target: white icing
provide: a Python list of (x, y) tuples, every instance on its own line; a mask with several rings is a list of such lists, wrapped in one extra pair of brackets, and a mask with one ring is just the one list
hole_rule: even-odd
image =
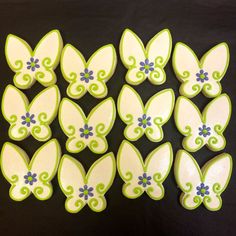
[[(123, 187), (123, 194), (129, 198), (137, 198), (145, 191), (149, 196), (155, 200), (161, 199), (164, 195), (164, 189), (162, 185), (170, 170), (172, 163), (172, 149), (170, 144), (168, 143), (163, 144), (151, 152), (148, 156), (144, 162), (142, 157), (138, 150), (130, 143), (127, 141), (123, 141), (119, 149), (118, 153), (117, 162), (118, 170), (122, 179), (123, 179), (125, 183)], [(149, 184), (145, 185), (140, 184), (140, 176), (142, 179), (145, 173), (149, 180)]]
[[(107, 148), (107, 142), (105, 137), (110, 131), (113, 125), (115, 118), (115, 109), (114, 102), (110, 97), (97, 105), (90, 113), (87, 118), (80, 107), (75, 103), (67, 99), (63, 99), (60, 106), (59, 117), (60, 124), (64, 132), (69, 138), (66, 146), (68, 151), (73, 152), (79, 152), (87, 146), (94, 152), (100, 153), (104, 153)], [(84, 129), (85, 124), (90, 128), (92, 127), (91, 131), (92, 135), (88, 135), (88, 138), (81, 137), (81, 129)], [(80, 144), (78, 148), (78, 143)]]
[[(196, 151), (206, 144), (211, 149), (215, 151), (220, 150), (225, 147), (225, 140), (222, 134), (228, 123), (231, 115), (231, 105), (229, 97), (225, 94), (222, 94), (210, 102), (205, 108), (201, 114), (197, 107), (189, 100), (184, 97), (179, 97), (176, 104), (175, 117), (175, 121), (178, 128), (181, 133), (187, 137), (183, 141), (184, 148), (189, 151)], [(209, 134), (205, 137), (201, 134), (200, 134), (204, 124), (209, 130)], [(203, 141), (195, 141), (200, 138)], [(214, 141), (216, 138), (217, 142)]]
[[(119, 95), (118, 102), (118, 111), (121, 118), (127, 125), (124, 131), (126, 138), (133, 141), (139, 139), (145, 132), (150, 141), (157, 142), (163, 139), (163, 132), (161, 126), (167, 122), (171, 115), (173, 109), (174, 103), (174, 95), (173, 90), (169, 89), (164, 90), (159, 92), (152, 96), (144, 106), (142, 101), (140, 97), (136, 91), (131, 87), (127, 85), (124, 85)], [(142, 118), (144, 114), (149, 120), (151, 124), (145, 127), (140, 125), (140, 118)]]
[[(105, 84), (112, 76), (116, 65), (116, 55), (114, 47), (111, 45), (107, 45), (100, 48), (93, 54), (87, 62), (81, 53), (76, 48), (69, 44), (68, 43), (63, 50), (61, 61), (61, 67), (64, 78), (70, 83), (67, 92), (70, 97), (77, 99), (81, 97), (85, 94), (87, 90), (92, 95), (99, 98), (106, 96), (107, 92), (107, 88)], [(85, 72), (85, 68), (86, 69), (93, 74), (90, 75), (94, 78), (87, 82), (80, 80), (83, 76), (80, 74)]]
[(136, 61), (136, 65), (138, 66), (140, 62), (145, 60), (146, 59), (144, 46), (142, 42), (139, 37), (138, 37), (130, 30), (126, 29), (123, 34), (120, 45), (120, 49), (122, 53), (123, 57), (123, 59), (126, 65), (131, 66), (133, 65), (133, 60), (130, 59), (130, 55), (134, 57)]
[[(52, 192), (52, 188), (50, 182), (56, 173), (57, 167), (59, 163), (60, 153), (60, 149), (59, 145), (55, 139), (48, 142), (38, 149), (34, 155), (31, 161), (29, 159), (26, 153), (22, 149), (15, 145), (10, 143), (5, 143), (2, 150), (1, 157), (1, 167), (3, 174), (8, 181), (12, 186), (9, 192), (11, 198), (17, 201), (23, 200), (30, 195), (31, 191), (39, 200), (46, 200), (51, 196)], [(25, 176), (27, 176), (29, 171), (32, 175), (36, 173), (36, 181), (31, 185), (25, 182), (26, 180)]]
[[(188, 209), (194, 209), (200, 205), (203, 202), (206, 207), (210, 210), (217, 210), (221, 208), (222, 201), (220, 195), (226, 188), (231, 175), (232, 167), (232, 161), (230, 155), (225, 153), (217, 156), (205, 164), (201, 171), (197, 163), (191, 155), (185, 151), (181, 149), (177, 154), (175, 165), (175, 177), (178, 184), (183, 192), (181, 196), (181, 202), (184, 207)], [(208, 187), (207, 188), (208, 193), (201, 196), (199, 193), (199, 186), (204, 183), (204, 187)]]
[[(17, 140), (21, 140), (25, 138), (31, 134), (40, 141), (44, 141), (50, 138), (51, 134), (50, 128), (47, 126), (50, 124), (57, 114), (57, 109), (59, 105), (60, 99), (60, 95), (59, 90), (57, 86), (52, 86), (44, 90), (37, 95), (29, 105), (28, 100), (24, 94), (13, 86), (12, 85), (8, 85), (4, 92), (2, 103), (2, 108), (3, 114), (6, 120), (10, 123), (9, 134), (11, 138)], [(26, 124), (21, 123), (25, 120), (21, 117), (26, 115), (28, 113), (35, 116), (32, 119), (36, 122), (34, 123), (30, 122), (29, 128)], [(40, 132), (33, 132), (34, 129), (40, 129)], [(26, 131), (21, 132), (22, 127)]]
[[(58, 30), (52, 30), (43, 37), (37, 45), (34, 51), (31, 48), (24, 40), (14, 35), (8, 35), (5, 48), (6, 55), (7, 61), (11, 69), (16, 73), (14, 77), (14, 82), (16, 86), (22, 89), (26, 89), (31, 87), (37, 79), (43, 86), (48, 86), (54, 84), (56, 81), (56, 76), (53, 70), (57, 67), (60, 59), (60, 53), (63, 46), (62, 39)], [(37, 60), (37, 66), (34, 71), (30, 68), (27, 68), (32, 57), (34, 61)]]
[[(228, 48), (226, 44), (222, 43), (217, 45), (210, 50), (202, 57), (200, 62), (194, 52), (186, 45), (182, 43), (177, 43), (174, 51), (173, 58), (173, 63), (174, 69), (178, 78), (182, 83), (180, 87), (180, 94), (190, 98), (196, 96), (202, 89), (205, 96), (211, 97), (215, 97), (221, 93), (221, 86), (219, 82), (223, 77), (225, 73), (228, 66), (229, 56)], [(202, 82), (197, 80), (197, 75), (202, 69), (204, 73), (207, 73), (207, 79)]]
[[(109, 153), (104, 156), (95, 162), (89, 170), (85, 177), (85, 172), (82, 166), (78, 161), (67, 155), (64, 155), (62, 159), (58, 173), (58, 178), (62, 191), (66, 194), (67, 198), (65, 205), (67, 210), (72, 213), (75, 213), (79, 211), (83, 208), (85, 204), (88, 204), (91, 209), (95, 211), (101, 211), (105, 209), (106, 205), (106, 201), (104, 195), (111, 185), (113, 181), (115, 173), (115, 162), (114, 157), (112, 153)], [(88, 196), (88, 200), (84, 197), (79, 195), (82, 193), (80, 189), (83, 189), (86, 184), (89, 190), (91, 189), (92, 196)], [(70, 191), (71, 188), (74, 191)]]
[[(154, 84), (161, 84), (165, 82), (166, 78), (165, 71), (164, 73), (163, 68), (166, 64), (169, 59), (172, 46), (172, 42), (170, 32), (166, 29), (159, 32), (150, 40), (145, 48), (141, 40), (135, 33), (128, 29), (126, 29), (123, 34), (120, 43), (120, 49), (121, 59), (124, 64), (128, 70), (126, 77), (127, 82), (134, 85), (137, 85), (141, 83), (147, 78)], [(147, 71), (143, 68), (144, 64), (149, 65), (151, 69)]]

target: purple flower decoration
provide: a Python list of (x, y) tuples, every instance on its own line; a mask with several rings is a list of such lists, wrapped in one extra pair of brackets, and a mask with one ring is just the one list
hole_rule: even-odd
[(209, 190), (209, 186), (205, 186), (204, 183), (201, 183), (200, 185), (196, 187), (197, 191), (197, 195), (202, 195), (200, 196), (204, 197), (204, 195), (209, 195), (210, 194), (208, 190)]
[(90, 71), (86, 68), (83, 70), (85, 71), (80, 73), (81, 78), (80, 79), (81, 81), (85, 81), (85, 83), (89, 83), (89, 80), (93, 80), (95, 78), (91, 75), (93, 75), (93, 71), (92, 70)]
[(33, 71), (34, 72), (36, 68), (40, 68), (40, 67), (39, 63), (38, 65), (39, 59), (35, 59), (32, 57), (29, 59), (31, 60), (26, 63), (27, 65), (27, 69)]
[(31, 122), (33, 124), (37, 123), (36, 122), (34, 119), (35, 115), (33, 114), (30, 115), (29, 111), (28, 113), (27, 111), (26, 115), (21, 116), (21, 118), (23, 121), (22, 120), (22, 125), (27, 125), (25, 126), (30, 127)]
[(88, 200), (89, 197), (93, 197), (95, 195), (92, 193), (93, 189), (92, 187), (89, 187), (86, 185), (85, 184), (83, 188), (79, 188), (79, 190), (81, 193), (79, 195), (80, 198), (83, 198), (83, 196), (85, 200)]
[(205, 81), (209, 80), (208, 76), (208, 72), (203, 72), (205, 71), (201, 69), (199, 73), (196, 73), (197, 79), (195, 79), (199, 82), (203, 83)]
[(151, 118), (149, 115), (148, 118), (146, 114), (143, 114), (142, 117), (138, 118), (139, 123), (137, 124), (141, 127), (146, 128), (147, 126), (151, 126), (151, 121), (150, 123)]
[(149, 62), (149, 59), (145, 59), (144, 63), (142, 60), (140, 63), (140, 67), (141, 65), (140, 70), (140, 71), (144, 71), (146, 75), (147, 74), (149, 73), (149, 71), (153, 71), (154, 69), (154, 63), (153, 62)]
[(207, 125), (202, 125), (202, 127), (199, 127), (199, 132), (200, 130), (199, 135), (205, 137), (206, 137), (210, 135), (211, 133), (210, 134), (211, 128), (206, 126)]
[(152, 179), (151, 176), (147, 176), (146, 172), (145, 174), (144, 172), (143, 175), (138, 177), (138, 184), (144, 186), (142, 187), (146, 187), (146, 186), (151, 184), (150, 180)]
[(91, 132), (93, 129), (93, 128), (91, 125), (90, 127), (86, 124), (85, 123), (84, 128), (80, 128), (79, 131), (81, 132), (80, 137), (84, 137), (86, 139), (90, 138), (89, 137), (89, 136), (93, 136), (93, 133)]
[(25, 182), (25, 184), (33, 185), (34, 182), (37, 182), (36, 176), (38, 175), (34, 173), (33, 174), (29, 171), (27, 174), (27, 175), (24, 176)]

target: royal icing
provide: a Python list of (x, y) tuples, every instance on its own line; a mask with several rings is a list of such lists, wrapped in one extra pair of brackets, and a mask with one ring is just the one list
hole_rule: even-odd
[(11, 85), (8, 85), (5, 90), (3, 95), (2, 102), (2, 111), (4, 118), (9, 122), (10, 126), (8, 133), (10, 138), (14, 140), (19, 141), (27, 138), (30, 134), (39, 141), (44, 141), (48, 140), (51, 136), (51, 130), (49, 126), (54, 119), (56, 117), (60, 100), (60, 93), (58, 87), (54, 85), (45, 89), (35, 96), (35, 97), (30, 104), (25, 94), (18, 89)]
[(158, 142), (162, 140), (164, 135), (163, 134), (162, 127), (169, 119), (172, 113), (175, 101), (174, 93), (172, 89), (166, 89), (159, 92), (152, 96), (144, 106), (142, 101), (138, 93), (131, 87), (127, 85), (124, 85), (119, 95), (117, 103), (117, 107), (119, 115), (123, 122), (127, 125), (124, 131), (124, 135), (127, 139), (131, 141), (135, 141), (142, 137), (145, 133), (148, 139), (153, 142)]
[(229, 63), (229, 51), (228, 47), (226, 43), (221, 43), (217, 45), (208, 51), (199, 61), (195, 53), (188, 46), (180, 42), (176, 44), (173, 54), (173, 59), (172, 57), (174, 71), (178, 79), (182, 83), (179, 90), (181, 95), (191, 98), (195, 96), (201, 92), (201, 90), (206, 97), (215, 97), (221, 94), (221, 86), (220, 81), (224, 76), (228, 67)]
[(7, 62), (12, 71), (16, 73), (13, 79), (15, 86), (21, 89), (28, 89), (34, 84), (36, 80), (44, 86), (50, 86), (56, 83), (56, 75), (54, 72), (54, 70), (57, 66), (60, 60), (61, 52), (63, 46), (63, 42), (59, 30), (53, 30), (48, 33), (41, 39), (33, 51), (27, 42), (20, 38), (14, 35), (10, 34), (6, 39), (5, 52)]
[(90, 114), (86, 117), (81, 107), (67, 98), (63, 99), (60, 105), (59, 112), (59, 122), (62, 129), (65, 134), (68, 138), (66, 144), (66, 148), (69, 152), (76, 153), (80, 152), (88, 146), (91, 151), (95, 153), (105, 153), (108, 147), (106, 136), (112, 128), (115, 120), (116, 114), (116, 110), (114, 101), (111, 97), (106, 99), (101, 102), (91, 110)]
[(173, 156), (171, 144), (167, 142), (161, 145), (152, 151), (147, 157), (144, 162), (143, 159), (139, 151), (128, 141), (124, 140), (121, 144), (117, 156), (117, 168), (120, 176), (125, 183), (122, 189), (124, 195), (128, 198), (134, 199), (139, 197), (145, 192), (154, 200), (161, 200), (164, 196), (164, 190), (163, 183), (168, 175), (172, 166)]
[(52, 139), (46, 143), (38, 149), (30, 160), (25, 152), (19, 147), (11, 143), (7, 142), (3, 145), (1, 156), (1, 169), (3, 174), (6, 179), (11, 185), (9, 192), (11, 198), (16, 201), (21, 201), (25, 199), (32, 193), (37, 199), (42, 200), (46, 200), (50, 198), (53, 192), (52, 186), (50, 182), (54, 177), (57, 171), (58, 166), (61, 153), (59, 144), (56, 139)]
[(226, 142), (223, 133), (227, 126), (229, 122), (231, 115), (231, 103), (230, 99), (227, 94), (222, 94), (210, 102), (204, 109), (202, 113), (201, 113), (196, 105), (192, 101), (185, 97), (181, 96), (177, 99), (175, 109), (174, 116), (176, 125), (179, 131), (182, 135), (186, 136), (183, 140), (182, 144), (185, 150), (192, 152), (195, 152), (200, 149), (206, 144), (209, 149), (213, 151), (219, 151), (225, 148)]
[(177, 153), (174, 166), (175, 179), (176, 179), (178, 185), (183, 192), (180, 197), (180, 202), (185, 209), (191, 210), (196, 209), (202, 202), (208, 210), (215, 211), (219, 210), (222, 206), (222, 202), (221, 195), (226, 188), (229, 182), (231, 176), (233, 163), (230, 155), (226, 153), (221, 154), (215, 157), (209, 161), (200, 169), (197, 163), (193, 157), (189, 153), (184, 150), (179, 150)]
[(117, 61), (115, 49), (111, 44), (104, 46), (100, 48), (91, 56), (87, 62), (86, 61), (81, 52), (71, 45), (67, 44), (64, 48), (62, 52), (61, 61), (61, 69), (63, 76), (66, 81), (70, 83), (67, 89), (67, 95), (72, 98), (77, 99), (81, 98), (87, 91), (93, 96), (97, 98), (104, 98), (107, 94), (107, 88), (106, 83), (112, 76), (115, 70)]
[(170, 57), (172, 46), (172, 40), (171, 35), (168, 29), (164, 29), (158, 33), (150, 40), (145, 48), (140, 38), (133, 32), (129, 29), (126, 29), (123, 33), (120, 43), (120, 53), (121, 59), (124, 65), (128, 70), (126, 76), (126, 80), (129, 84), (136, 85), (141, 84), (147, 77), (150, 82), (156, 85), (163, 84), (166, 80), (166, 76), (164, 68), (168, 61)]
[(78, 213), (87, 203), (92, 211), (98, 212), (103, 211), (106, 207), (106, 200), (104, 196), (112, 184), (115, 176), (116, 170), (115, 159), (113, 153), (110, 152), (99, 159), (91, 166), (89, 170), (86, 175), (84, 168), (81, 163), (75, 159), (68, 155), (63, 156), (59, 166), (58, 173), (58, 179), (60, 187), (63, 192), (67, 198), (65, 202), (65, 207), (68, 212), (73, 213)]

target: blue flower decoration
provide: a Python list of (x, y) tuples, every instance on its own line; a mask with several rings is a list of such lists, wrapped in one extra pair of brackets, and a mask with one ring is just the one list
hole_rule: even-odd
[(80, 198), (83, 198), (83, 196), (85, 200), (88, 200), (89, 197), (93, 197), (95, 195), (92, 193), (93, 189), (92, 187), (89, 187), (86, 185), (85, 184), (83, 188), (79, 188), (79, 190), (81, 193), (79, 195)]
[(210, 135), (211, 133), (210, 134), (211, 128), (206, 126), (207, 125), (202, 125), (202, 127), (199, 127), (199, 132), (200, 130), (199, 135), (205, 137), (206, 137)]
[(151, 118), (149, 115), (148, 118), (146, 114), (143, 114), (142, 117), (138, 118), (139, 123), (137, 124), (141, 127), (146, 128), (147, 126), (151, 126), (151, 121), (150, 123)]
[(208, 195), (211, 193), (207, 190), (209, 190), (209, 186), (205, 186), (204, 183), (201, 183), (200, 185), (196, 187), (197, 191), (197, 195), (202, 195), (200, 196), (204, 197), (204, 195)]
[(199, 73), (196, 73), (197, 79), (195, 79), (199, 82), (203, 83), (205, 81), (209, 80), (208, 75), (208, 73), (207, 72), (203, 72), (205, 71), (201, 69)]
[(25, 182), (26, 184), (33, 185), (34, 182), (37, 182), (36, 176), (38, 175), (34, 173), (33, 174), (29, 171), (27, 174), (27, 175), (24, 176)]
[(33, 114), (30, 115), (29, 111), (28, 113), (27, 111), (26, 115), (21, 116), (21, 118), (23, 121), (22, 120), (22, 125), (27, 125), (25, 126), (30, 127), (31, 122), (33, 124), (37, 123), (36, 122), (34, 119), (35, 115)]
[(86, 68), (83, 70), (85, 71), (80, 73), (81, 78), (80, 79), (81, 81), (85, 81), (85, 83), (89, 83), (89, 80), (93, 80), (95, 78), (91, 75), (93, 75), (93, 71), (92, 70), (90, 71)]
[(143, 175), (138, 177), (138, 184), (143, 186), (144, 187), (148, 186), (146, 185), (151, 185), (150, 179), (151, 180), (152, 179), (151, 176), (147, 176), (146, 172), (145, 174), (144, 172)]
[(26, 63), (27, 65), (27, 69), (33, 71), (34, 72), (36, 68), (40, 68), (40, 65), (37, 63), (39, 63), (39, 59), (35, 59), (32, 57), (29, 59), (31, 60)]
[(90, 138), (89, 137), (89, 136), (93, 136), (93, 133), (91, 132), (93, 129), (93, 128), (91, 125), (90, 127), (86, 124), (85, 123), (84, 128), (80, 128), (79, 131), (81, 132), (80, 137), (84, 137), (86, 139)]
[(146, 75), (147, 74), (149, 73), (149, 71), (153, 71), (154, 69), (154, 63), (153, 62), (149, 62), (149, 59), (145, 59), (144, 63), (142, 60), (140, 63), (140, 67), (141, 65), (140, 70), (140, 71), (144, 71)]

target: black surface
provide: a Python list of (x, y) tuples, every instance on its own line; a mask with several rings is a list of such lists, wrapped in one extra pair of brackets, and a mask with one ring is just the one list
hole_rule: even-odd
[[(233, 103), (236, 98), (236, 1), (207, 0), (177, 1), (170, 0), (162, 1), (153, 0), (131, 1), (97, 1), (45, 1), (0, 1), (0, 66), (1, 80), (0, 93), (1, 97), (6, 85), (12, 82), (13, 72), (9, 69), (4, 56), (4, 43), (8, 34), (13, 33), (23, 38), (34, 47), (41, 37), (49, 31), (55, 28), (60, 30), (65, 44), (69, 42), (83, 52), (86, 59), (98, 48), (109, 43), (113, 43), (118, 51), (119, 40), (124, 29), (129, 27), (140, 36), (145, 43), (156, 33), (164, 28), (169, 28), (173, 38), (173, 45), (180, 40), (192, 47), (199, 57), (206, 51), (216, 44), (225, 41), (229, 44), (231, 55), (230, 65), (226, 74), (222, 81), (223, 91), (229, 94)], [(145, 194), (137, 200), (129, 200), (121, 194), (122, 181), (117, 174), (113, 185), (106, 195), (108, 203), (107, 209), (100, 213), (94, 213), (87, 206), (78, 214), (70, 214), (65, 211), (64, 206), (65, 197), (59, 188), (57, 179), (53, 179), (54, 193), (51, 199), (43, 202), (36, 200), (33, 195), (22, 202), (15, 202), (9, 198), (8, 191), (10, 186), (0, 173), (0, 235), (129, 235), (146, 235), (152, 232), (156, 235), (236, 235), (236, 177), (234, 169), (230, 184), (223, 194), (223, 208), (218, 212), (210, 212), (202, 206), (193, 211), (185, 210), (179, 203), (180, 190), (176, 186), (172, 170), (164, 184), (166, 192), (164, 199), (160, 201), (153, 201)], [(175, 76), (170, 62), (166, 65), (167, 82), (160, 86), (155, 86), (146, 81), (140, 85), (135, 87), (144, 101), (157, 92), (165, 88), (173, 88), (178, 97), (179, 83)], [(122, 86), (125, 82), (124, 78), (126, 71), (118, 56), (118, 64), (114, 75), (107, 85), (109, 89), (109, 95), (116, 99)], [(182, 137), (177, 131), (172, 117), (164, 127), (165, 136), (161, 143), (168, 141), (172, 143), (174, 152), (181, 148)], [(117, 116), (114, 128), (108, 136), (109, 150), (116, 153), (123, 138), (123, 130), (125, 126)], [(227, 143), (225, 150), (235, 158), (236, 128), (235, 115), (234, 110), (231, 121), (225, 132)], [(82, 152), (73, 156), (82, 162), (86, 170), (101, 156), (92, 153), (87, 149)], [(42, 144), (30, 137), (21, 142), (13, 142), (26, 150), (30, 157)], [(134, 144), (141, 152), (145, 156), (158, 145), (149, 141), (144, 136)], [(65, 146), (66, 137), (61, 130), (57, 119), (51, 125), (53, 136), (60, 141), (63, 153), (67, 153)], [(87, 114), (99, 101), (88, 94), (78, 101)], [(200, 165), (216, 155), (205, 147), (193, 155)], [(0, 137), (1, 145), (6, 141), (11, 141), (7, 135), (8, 124), (0, 114)], [(62, 97), (66, 95), (67, 82), (63, 79), (59, 67), (56, 72)], [(26, 91), (27, 96), (31, 99), (44, 88), (37, 82), (32, 88)], [(200, 94), (192, 100), (202, 109), (210, 100)]]

